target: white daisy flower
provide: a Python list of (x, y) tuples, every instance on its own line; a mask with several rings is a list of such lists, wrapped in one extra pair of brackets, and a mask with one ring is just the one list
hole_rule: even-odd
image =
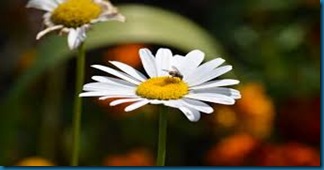
[(34, 8), (46, 11), (46, 12), (43, 16), (43, 22), (47, 28), (37, 34), (36, 39), (39, 39), (46, 34), (50, 32), (59, 30), (60, 34), (64, 33), (68, 34), (68, 45), (71, 50), (77, 48), (86, 38), (86, 31), (90, 28), (91, 24), (112, 20), (124, 21), (125, 17), (119, 13), (117, 9), (109, 1), (101, 0), (30, 0), (26, 6), (28, 8)]
[(119, 98), (110, 102), (110, 106), (115, 106), (122, 103), (133, 102), (125, 108), (126, 113), (148, 104), (160, 104), (179, 109), (189, 120), (194, 122), (200, 120), (200, 112), (209, 114), (213, 112), (213, 108), (204, 102), (218, 103), (219, 104), (231, 105), (235, 103), (235, 99), (241, 98), (240, 92), (234, 89), (223, 87), (240, 83), (238, 80), (230, 79), (212, 80), (226, 73), (232, 69), (231, 65), (220, 66), (225, 60), (217, 58), (200, 65), (204, 59), (204, 53), (198, 50), (190, 51), (186, 56), (174, 55), (174, 57), (169, 49), (161, 48), (157, 51), (156, 57), (147, 49), (140, 49), (139, 54), (144, 68), (149, 78), (130, 66), (117, 61), (111, 61), (109, 62), (120, 70), (100, 65), (91, 65), (95, 68), (106, 72), (116, 77), (94, 76), (91, 78), (97, 82), (85, 84), (83, 87), (84, 92), (80, 94), (80, 97), (98, 97), (102, 100), (109, 98)]

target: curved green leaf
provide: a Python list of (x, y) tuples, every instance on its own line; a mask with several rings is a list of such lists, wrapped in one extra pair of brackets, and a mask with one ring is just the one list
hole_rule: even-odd
[[(86, 41), (86, 46), (88, 50), (111, 45), (123, 43), (137, 42), (144, 43), (157, 44), (163, 46), (167, 46), (176, 48), (185, 52), (195, 49), (199, 49), (205, 52), (208, 59), (214, 58), (222, 53), (218, 45), (212, 37), (201, 28), (189, 20), (177, 14), (164, 10), (153, 7), (138, 5), (126, 5), (118, 7), (122, 14), (126, 16), (127, 20), (125, 23), (115, 22), (106, 22), (95, 25), (88, 33), (88, 37)], [(37, 49), (38, 53), (37, 60), (31, 69), (19, 78), (9, 96), (18, 96), (34, 78), (38, 76), (51, 67), (54, 67), (73, 56), (71, 51), (67, 48), (67, 42), (66, 37), (61, 37), (54, 35), (52, 36), (48, 36), (41, 40), (40, 44)]]

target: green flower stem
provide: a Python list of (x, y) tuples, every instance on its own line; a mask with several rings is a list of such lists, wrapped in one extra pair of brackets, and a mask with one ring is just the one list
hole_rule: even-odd
[(78, 95), (82, 92), (82, 88), (84, 81), (84, 74), (85, 56), (85, 52), (84, 43), (83, 43), (79, 46), (78, 51), (77, 61), (76, 74), (75, 95), (74, 98), (74, 107), (73, 124), (73, 128), (72, 145), (73, 143), (72, 153), (71, 166), (78, 166), (79, 158), (79, 146), (80, 140), (81, 122), (82, 102), (82, 98)]
[(167, 111), (165, 111), (164, 106), (161, 106), (161, 109), (159, 115), (159, 128), (158, 145), (157, 161), (156, 164), (158, 166), (164, 166), (165, 164), (166, 146), (167, 128)]

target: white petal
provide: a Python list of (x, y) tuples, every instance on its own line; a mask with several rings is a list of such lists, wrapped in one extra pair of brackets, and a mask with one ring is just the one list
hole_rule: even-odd
[(192, 82), (188, 85), (191, 87), (197, 85), (199, 85), (203, 83), (213, 79), (219, 77), (219, 76), (224, 74), (231, 70), (232, 70), (232, 66), (228, 65), (224, 66), (218, 68), (214, 70), (208, 74), (204, 75), (197, 80), (198, 81)]
[(236, 101), (232, 98), (224, 95), (211, 93), (200, 93), (194, 94), (190, 93), (192, 94), (187, 94), (185, 97), (204, 101), (216, 103), (227, 105), (233, 105), (235, 102)]
[(51, 17), (52, 13), (50, 12), (48, 12), (44, 14), (43, 17), (43, 23), (46, 25), (44, 26), (50, 27), (57, 26), (51, 21)]
[(208, 114), (213, 112), (214, 111), (212, 107), (205, 103), (197, 100), (194, 100), (185, 98), (184, 100), (183, 98), (183, 103), (187, 106), (193, 109), (195, 109), (204, 113), (208, 113)]
[(161, 48), (157, 51), (156, 56), (156, 60), (155, 58), (157, 72), (157, 76), (164, 76), (168, 75), (168, 72), (165, 70), (169, 70), (171, 67), (171, 61), (172, 53), (170, 49), (162, 48)]
[(189, 120), (194, 122), (199, 120), (200, 119), (200, 115), (199, 111), (193, 108), (190, 108), (186, 106), (182, 100), (167, 100), (169, 101), (164, 101), (164, 105), (167, 106), (171, 107), (176, 108), (182, 111)]
[(81, 28), (71, 29), (70, 30), (68, 36), (68, 45), (71, 50), (76, 49), (86, 38), (86, 28), (84, 27), (79, 27)]
[(221, 79), (223, 80), (218, 80), (207, 82), (197, 86), (191, 87), (189, 88), (192, 89), (199, 89), (210, 88), (217, 87), (226, 86), (239, 84), (239, 81), (238, 80), (230, 79)]
[(200, 112), (194, 109), (189, 108), (185, 107), (180, 107), (179, 110), (181, 110), (189, 120), (193, 122), (197, 122), (200, 118)]
[(71, 50), (77, 48), (77, 47), (79, 44), (79, 42), (77, 40), (79, 35), (78, 34), (77, 30), (75, 29), (69, 29), (68, 40), (68, 45)]
[(156, 77), (157, 75), (156, 67), (155, 63), (155, 59), (150, 50), (146, 49), (147, 48), (143, 48), (139, 50), (139, 54), (144, 68), (146, 72), (149, 76), (150, 77)]
[(66, 1), (67, 0), (54, 0), (59, 4), (60, 4)]
[(52, 11), (58, 6), (58, 2), (57, 2), (54, 0), (29, 0), (26, 6), (28, 8), (35, 8), (41, 10), (48, 11), (48, 12)]
[(193, 50), (189, 52), (185, 57), (186, 57), (186, 61), (187, 61), (185, 64), (195, 68), (199, 66), (204, 59), (205, 54), (202, 51), (198, 50)]
[(124, 103), (133, 102), (141, 100), (144, 100), (141, 98), (128, 98), (126, 99), (118, 99), (111, 102), (110, 101), (110, 106), (114, 106)]
[(98, 18), (91, 20), (91, 23), (95, 23), (99, 22), (110, 21), (114, 20), (116, 21), (125, 22), (126, 18), (122, 14), (118, 13), (112, 13), (108, 12), (110, 13), (102, 13)]
[[(94, 3), (98, 4), (103, 2), (103, 0), (93, 0), (94, 2)], [(107, 1), (107, 3), (108, 3), (108, 2)]]
[(103, 10), (104, 12), (98, 17), (106, 21), (109, 20), (114, 20), (122, 22), (125, 22), (126, 19), (125, 16), (124, 16), (117, 11), (119, 10), (108, 1), (102, 1), (101, 4), (103, 6)]
[(87, 93), (88, 91), (89, 95), (88, 93), (89, 96), (90, 94), (94, 96), (100, 97), (107, 96), (126, 95), (133, 95), (131, 96), (137, 95), (133, 92), (128, 90), (121, 89), (105, 90), (101, 90), (93, 89), (89, 87), (85, 88), (82, 90), (87, 91), (82, 93)]
[(184, 77), (183, 80), (190, 84), (197, 81), (200, 77), (204, 77), (203, 76), (208, 74), (214, 69), (222, 64), (225, 60), (221, 58), (217, 58), (203, 64), (196, 69), (190, 74)]
[(131, 87), (135, 88), (137, 86), (133, 84), (124, 80), (116, 78), (103, 76), (92, 76), (91, 78), (96, 81), (104, 83), (106, 83), (118, 86), (122, 86)]
[(93, 65), (90, 67), (96, 68), (98, 69), (106, 72), (113, 75), (125, 80), (131, 83), (138, 85), (140, 84), (140, 82), (134, 79), (128, 75), (124, 73), (118, 71), (108, 67), (100, 65)]
[(114, 20), (122, 22), (125, 22), (125, 17), (121, 14), (119, 13), (117, 8), (112, 5), (109, 1), (99, 0), (94, 0), (94, 2), (101, 6), (102, 10), (102, 12), (98, 18), (91, 21), (91, 23), (106, 21), (110, 20)]
[(127, 112), (132, 111), (149, 103), (149, 100), (145, 99), (142, 100), (137, 102), (136, 102), (126, 107), (125, 110)]
[(93, 82), (95, 83), (89, 83), (84, 85), (83, 88), (84, 91), (97, 91), (106, 90), (110, 90), (114, 92), (116, 92), (118, 90), (122, 90), (132, 92), (136, 89), (134, 87), (126, 86), (120, 86), (113, 84), (103, 83), (97, 82)]
[(129, 75), (133, 77), (142, 82), (146, 80), (147, 78), (141, 73), (135, 69), (128, 65), (117, 61), (110, 61), (110, 63), (111, 63), (117, 67), (121, 70), (128, 74)]
[(131, 97), (135, 96), (135, 93), (128, 92), (122, 91), (114, 91), (114, 92), (110, 90), (103, 91), (103, 90), (101, 91), (92, 91), (84, 92), (79, 94), (79, 97), (98, 97), (109, 96), (113, 96), (117, 98), (118, 97), (123, 97), (127, 96)]
[(212, 88), (202, 89), (192, 90), (193, 93), (215, 93), (224, 95), (230, 97), (234, 99), (240, 99), (241, 97), (241, 95), (239, 91), (235, 89), (229, 88), (217, 87)]
[(171, 65), (176, 67), (181, 74), (182, 74), (184, 78), (189, 74), (187, 74), (188, 68), (189, 67), (191, 66), (185, 64), (186, 62), (186, 60), (184, 56), (178, 55), (174, 55), (174, 57), (172, 59)]
[(175, 65), (179, 70), (184, 77), (184, 78), (190, 75), (199, 65), (204, 59), (204, 54), (202, 51), (198, 50), (192, 50), (194, 51), (190, 51), (185, 57), (179, 55), (175, 55), (173, 61), (174, 63), (175, 61)]
[(166, 106), (172, 107), (175, 108), (183, 107), (184, 106), (181, 101), (182, 100), (169, 100), (165, 101), (162, 103)]
[(136, 98), (139, 96), (135, 95), (127, 94), (129, 95), (108, 95), (100, 97), (99, 100), (105, 100), (111, 98)]
[(49, 27), (38, 33), (36, 37), (36, 40), (39, 40), (41, 37), (50, 32), (53, 31), (60, 29), (61, 29), (65, 26), (61, 25), (54, 25), (56, 26)]
[(148, 100), (150, 101), (150, 104), (164, 104), (165, 101), (161, 100), (153, 99)]

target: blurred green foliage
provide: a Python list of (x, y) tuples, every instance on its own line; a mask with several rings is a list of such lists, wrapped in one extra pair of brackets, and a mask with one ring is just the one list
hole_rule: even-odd
[(249, 80), (256, 80), (264, 83), (268, 88), (271, 95), (277, 99), (285, 99), (294, 96), (311, 96), (319, 94), (320, 86), (320, 80), (319, 76), (320, 70), (320, 36), (319, 32), (320, 18), (319, 11), (320, 7), (318, 1), (308, 0), (291, 0), (285, 1), (275, 0), (271, 1), (261, 0), (239, 1), (241, 2), (225, 1), (214, 1), (214, 9), (212, 13), (210, 8), (207, 13), (211, 16), (209, 20), (204, 21), (208, 28), (220, 40), (235, 63), (241, 78)]

